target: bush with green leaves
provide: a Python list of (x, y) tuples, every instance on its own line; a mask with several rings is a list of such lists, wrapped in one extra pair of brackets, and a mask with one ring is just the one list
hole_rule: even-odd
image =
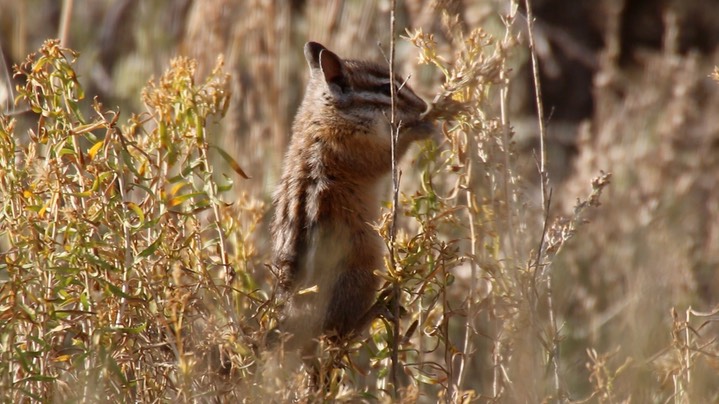
[[(246, 197), (231, 204), (221, 198), (236, 178), (247, 176), (230, 156), (208, 144), (207, 128), (225, 113), (228, 103), (228, 79), (220, 63), (204, 81), (196, 82), (193, 61), (178, 57), (159, 80), (150, 82), (142, 95), (148, 111), (120, 123), (118, 111), (106, 110), (96, 99), (88, 109), (74, 70), (76, 53), (48, 40), (36, 55), (31, 55), (15, 72), (24, 84), (18, 88), (18, 104), (28, 106), (38, 123), (24, 134), (18, 133), (16, 119), (0, 116), (0, 322), (0, 388), (9, 402), (32, 400), (151, 401), (176, 397), (188, 399), (215, 391), (213, 373), (222, 372), (228, 361), (218, 360), (228, 346), (238, 364), (250, 350), (234, 336), (240, 334), (238, 319), (265, 297), (258, 296), (252, 278), (243, 273), (255, 250), (249, 237), (264, 211), (261, 204)], [(214, 149), (238, 175), (214, 172), (209, 155)]]

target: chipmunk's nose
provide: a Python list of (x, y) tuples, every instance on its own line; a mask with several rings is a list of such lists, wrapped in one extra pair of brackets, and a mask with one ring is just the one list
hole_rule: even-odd
[(416, 96), (412, 98), (412, 108), (419, 112), (421, 116), (421, 114), (428, 110), (428, 104), (422, 99), (417, 96)]

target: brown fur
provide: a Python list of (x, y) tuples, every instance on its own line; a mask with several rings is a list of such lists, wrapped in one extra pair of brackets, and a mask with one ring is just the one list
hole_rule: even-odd
[[(380, 86), (389, 81), (386, 67), (372, 63), (342, 60), (319, 44), (307, 43), (305, 51), (311, 75), (303, 101), (295, 119), (290, 146), (285, 158), (282, 178), (274, 197), (275, 215), (272, 225), (273, 247), (273, 263), (279, 271), (278, 295), (281, 306), (280, 329), (292, 336), (287, 343), (292, 347), (307, 347), (322, 334), (343, 338), (359, 332), (371, 319), (367, 318), (379, 285), (373, 272), (383, 266), (383, 244), (371, 224), (378, 219), (380, 200), (378, 189), (379, 181), (391, 170), (391, 140), (388, 120), (390, 105)], [(397, 94), (397, 116), (403, 128), (398, 140), (398, 157), (403, 154), (413, 140), (428, 137), (434, 130), (433, 125), (420, 119), (427, 105), (405, 85)]]

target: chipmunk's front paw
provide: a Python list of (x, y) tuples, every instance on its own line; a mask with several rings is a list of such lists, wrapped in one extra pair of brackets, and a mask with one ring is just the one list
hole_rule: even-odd
[(391, 322), (395, 321), (395, 310), (395, 305), (399, 305), (399, 317), (404, 316), (407, 312), (398, 300), (398, 296), (394, 294), (392, 289), (385, 289), (379, 296), (373, 307), (377, 313), (375, 317), (382, 317)]

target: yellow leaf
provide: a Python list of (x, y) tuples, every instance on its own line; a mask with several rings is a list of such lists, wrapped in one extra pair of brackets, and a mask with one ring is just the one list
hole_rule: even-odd
[(189, 184), (186, 182), (182, 181), (173, 185), (171, 189), (170, 190), (170, 195), (174, 196), (175, 195), (184, 187)]
[(64, 354), (66, 355), (60, 355), (53, 359), (54, 362), (67, 362), (72, 358), (70, 357), (72, 356)]
[(88, 154), (91, 159), (94, 159), (97, 153), (103, 145), (104, 144), (104, 140), (100, 140), (92, 146), (93, 147), (89, 150)]

